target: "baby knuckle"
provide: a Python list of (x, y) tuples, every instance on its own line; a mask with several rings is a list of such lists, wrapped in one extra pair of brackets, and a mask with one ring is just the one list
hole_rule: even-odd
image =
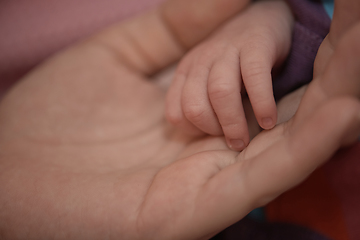
[(209, 94), (212, 99), (221, 99), (226, 98), (233, 93), (234, 89), (234, 88), (231, 84), (227, 83), (219, 83), (218, 81), (214, 81), (214, 83), (213, 84), (209, 84), (208, 91)]
[(198, 104), (192, 104), (184, 106), (183, 110), (185, 117), (191, 121), (196, 122), (197, 122), (201, 121), (205, 114), (205, 112), (206, 112), (204, 107)]
[(252, 79), (264, 76), (265, 73), (267, 73), (267, 68), (262, 64), (258, 62), (251, 62), (247, 63), (242, 72), (242, 76), (245, 82), (248, 79)]
[(183, 122), (183, 118), (182, 114), (179, 114), (173, 111), (166, 109), (165, 114), (165, 118), (166, 116), (167, 121), (176, 126), (181, 124)]

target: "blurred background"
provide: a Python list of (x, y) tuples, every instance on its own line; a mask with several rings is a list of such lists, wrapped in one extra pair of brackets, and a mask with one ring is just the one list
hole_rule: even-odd
[(15, 82), (35, 66), (54, 53), (71, 44), (100, 30), (104, 27), (117, 22), (134, 15), (140, 12), (153, 7), (164, 0), (56, 0), (0, 0), (0, 97)]

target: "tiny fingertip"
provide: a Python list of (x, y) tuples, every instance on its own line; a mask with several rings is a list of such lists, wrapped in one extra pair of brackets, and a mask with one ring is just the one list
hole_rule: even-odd
[(275, 122), (272, 118), (268, 117), (264, 118), (262, 118), (261, 123), (261, 127), (264, 129), (270, 129), (274, 127), (275, 126)]
[(246, 147), (245, 142), (241, 139), (230, 139), (229, 138), (228, 143), (229, 148), (235, 151), (241, 151)]

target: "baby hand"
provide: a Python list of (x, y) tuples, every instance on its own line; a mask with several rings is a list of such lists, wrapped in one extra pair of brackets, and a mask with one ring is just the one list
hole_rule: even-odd
[(225, 135), (229, 147), (240, 152), (249, 142), (249, 133), (242, 103), (241, 93), (247, 92), (257, 121), (262, 128), (267, 129), (273, 128), (277, 122), (276, 104), (273, 96), (271, 72), (274, 66), (282, 63), (286, 57), (290, 48), (293, 19), (291, 12), (286, 3), (279, 1), (256, 2), (241, 14), (229, 22), (220, 29), (210, 38), (195, 48), (183, 59), (178, 67), (174, 80), (168, 92), (166, 110), (167, 119), (172, 123), (194, 134), (198, 134), (202, 132), (213, 135)]

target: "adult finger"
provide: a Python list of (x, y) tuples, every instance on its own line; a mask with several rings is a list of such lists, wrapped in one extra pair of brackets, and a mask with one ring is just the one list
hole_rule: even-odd
[(360, 54), (360, 44), (357, 42), (360, 37), (360, 23), (358, 23), (345, 34), (343, 38), (341, 38), (323, 74), (311, 83), (308, 88), (299, 107), (299, 109), (295, 117), (295, 122), (299, 123), (316, 109), (317, 106), (327, 99), (342, 96), (349, 96), (360, 97), (360, 64), (358, 57)]
[(314, 76), (317, 77), (323, 73), (332, 55), (334, 50), (342, 37), (360, 20), (360, 2), (357, 0), (336, 0), (335, 5), (334, 12), (329, 33), (324, 40), (321, 45), (319, 49), (315, 60), (314, 67)]
[(360, 62), (358, 61), (360, 54), (360, 45), (358, 40), (360, 37), (360, 20), (357, 25), (350, 29), (339, 42), (331, 59), (323, 75), (319, 80), (320, 84), (322, 88), (328, 96), (337, 96), (346, 95), (350, 94), (354, 96), (360, 97), (360, 83), (359, 79), (360, 73)]
[(331, 25), (331, 29), (329, 33), (329, 37), (331, 42), (335, 47), (342, 36), (355, 24), (360, 20), (360, 2), (357, 0), (336, 0), (335, 5), (333, 19)]
[(220, 230), (238, 221), (254, 208), (264, 205), (285, 191), (297, 185), (302, 181), (318, 167), (331, 157), (334, 152), (341, 146), (355, 140), (360, 131), (360, 102), (351, 98), (333, 100), (318, 108), (317, 112), (309, 118), (295, 131), (289, 131), (285, 130), (286, 134), (273, 144), (256, 156), (248, 159), (241, 159), (245, 156), (240, 153), (238, 162), (223, 169), (206, 184), (201, 195), (198, 199), (199, 203), (197, 211), (201, 211), (201, 217), (211, 220), (204, 221), (209, 230)]

